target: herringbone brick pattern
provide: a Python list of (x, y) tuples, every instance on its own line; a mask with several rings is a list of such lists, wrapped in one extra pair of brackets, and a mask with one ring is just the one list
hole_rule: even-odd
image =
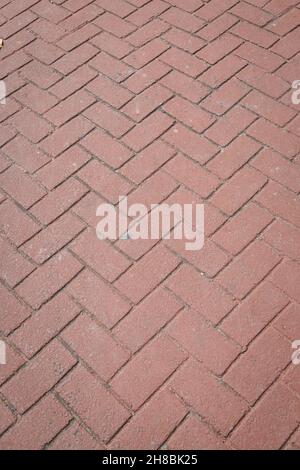
[[(300, 338), (300, 201), (300, 149), (299, 106), (291, 102), (291, 83), (300, 77), (300, 0), (0, 0), (0, 36), (5, 42), (0, 54), (0, 78), (7, 84), (7, 105), (0, 105), (0, 296), (0, 337), (7, 343), (7, 365), (0, 365), (0, 448), (57, 449), (269, 449), (300, 448), (300, 367), (291, 364), (292, 341)], [(119, 195), (128, 195), (130, 202), (146, 203), (204, 201), (206, 214), (206, 239), (203, 251), (187, 252), (175, 241), (99, 241), (95, 235), (97, 205), (105, 201), (116, 203)]]

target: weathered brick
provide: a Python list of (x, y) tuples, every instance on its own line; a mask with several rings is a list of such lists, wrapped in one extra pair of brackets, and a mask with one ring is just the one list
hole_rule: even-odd
[[(81, 270), (82, 266), (74, 257), (67, 252), (61, 252), (35, 271), (25, 280), (18, 286), (17, 291), (18, 295), (34, 308), (38, 308), (49, 299), (70, 281)], [(32, 284), (36, 287), (33, 291)]]
[[(81, 366), (78, 366), (59, 385), (57, 390), (59, 394), (69, 407), (74, 410), (101, 440), (108, 441), (127, 420), (130, 414), (102, 384), (92, 375)], [(93, 407), (90, 406), (90, 397), (93, 397)]]
[(59, 293), (38, 311), (29, 318), (15, 331), (14, 331), (10, 337), (12, 341), (26, 356), (30, 358), (33, 356), (53, 338), (80, 312), (80, 308), (64, 293)]
[(111, 384), (113, 390), (120, 396), (135, 410), (136, 410), (155, 392), (157, 388), (163, 384), (174, 371), (184, 360), (186, 356), (170, 338), (164, 336), (160, 336), (147, 345), (123, 367), (121, 371), (112, 379)]

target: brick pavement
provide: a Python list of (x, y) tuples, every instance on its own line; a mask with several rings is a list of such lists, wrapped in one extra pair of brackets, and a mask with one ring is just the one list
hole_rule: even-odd
[[(291, 102), (291, 83), (300, 77), (300, 0), (0, 0), (0, 36), (6, 42), (0, 53), (0, 78), (7, 84), (7, 105), (0, 105), (0, 337), (7, 345), (7, 365), (0, 365), (0, 449), (56, 449), (300, 449), (300, 366), (291, 364), (292, 341), (300, 338), (300, 201), (300, 149), (299, 106)], [(200, 253), (187, 252), (175, 241), (100, 241), (95, 237), (96, 208), (102, 201), (116, 203), (120, 194), (128, 194), (131, 201), (146, 203), (203, 201), (206, 213), (206, 242)]]

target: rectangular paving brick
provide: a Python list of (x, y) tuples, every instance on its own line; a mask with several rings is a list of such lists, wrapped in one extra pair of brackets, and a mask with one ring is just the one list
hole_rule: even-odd
[(124, 299), (119, 293), (89, 270), (85, 269), (68, 285), (67, 290), (81, 305), (91, 313), (102, 323), (108, 328), (112, 328), (118, 321), (128, 313), (131, 307), (129, 302)]
[(9, 242), (2, 238), (0, 238), (0, 256), (1, 260), (0, 271), (0, 276), (10, 287), (14, 287), (34, 270), (34, 265), (22, 256)]
[(133, 352), (135, 352), (139, 349), (159, 331), (164, 325), (170, 321), (182, 307), (182, 303), (164, 289), (158, 288), (127, 315), (113, 330), (114, 335)]
[(218, 323), (234, 306), (233, 298), (228, 294), (214, 281), (210, 281), (192, 268), (188, 266), (184, 266), (171, 277), (166, 283), (167, 287), (171, 290), (186, 303), (205, 317), (214, 323)]
[[(25, 280), (17, 288), (18, 295), (34, 308), (38, 308), (69, 282), (81, 270), (82, 266), (72, 255), (65, 251), (58, 254), (36, 270)], [(32, 285), (37, 286), (33, 291)]]
[[(167, 326), (166, 330), (167, 334), (173, 338), (187, 351), (205, 365), (217, 375), (221, 375), (237, 357), (241, 350), (237, 345), (211, 326), (195, 311), (185, 309), (177, 315), (175, 319)], [(222, 350), (222, 357), (216, 357), (215, 350)]]
[[(231, 429), (241, 418), (247, 410), (247, 406), (246, 402), (223, 383), (210, 374), (204, 367), (191, 358), (174, 376), (170, 383), (170, 387), (190, 406), (197, 412), (212, 424), (215, 429), (223, 434), (228, 434)], [(197, 382), (197, 387), (194, 386)]]
[(25, 321), (17, 330), (12, 333), (11, 338), (13, 342), (26, 356), (30, 358), (34, 355), (63, 329), (80, 312), (80, 307), (73, 302), (65, 293), (59, 293), (38, 311)]
[(122, 367), (131, 355), (115, 341), (113, 337), (100, 327), (86, 314), (82, 314), (70, 325), (62, 332), (61, 336), (65, 343), (73, 350), (103, 379), (107, 381), (113, 376), (118, 369)]
[[(108, 441), (127, 420), (131, 414), (117, 400), (101, 383), (82, 366), (79, 366), (71, 372), (62, 383), (59, 384), (57, 391), (62, 398), (68, 405), (93, 431), (101, 440)], [(90, 406), (90, 397), (93, 397), (93, 407)], [(83, 387), (85, 390), (85, 400), (82, 394)], [(101, 419), (97, 418), (101, 415)]]
[(24, 416), (20, 420), (17, 424), (6, 433), (4, 438), (1, 439), (0, 448), (2, 449), (21, 450), (40, 450), (60, 432), (68, 423), (71, 419), (71, 416), (62, 404), (50, 394), (44, 398)]
[[(288, 388), (281, 385), (275, 385), (263, 398), (249, 414), (240, 426), (234, 432), (231, 439), (234, 446), (240, 449), (258, 449), (271, 450), (280, 448), (296, 427), (299, 420), (299, 400), (298, 396), (292, 393)], [(281, 406), (283, 402), (287, 405), (285, 407)]]
[(281, 259), (277, 252), (261, 241), (260, 240), (256, 240), (245, 250), (237, 257), (218, 275), (218, 279), (222, 286), (231, 292), (238, 298), (241, 299), (256, 285), (279, 263)]
[(44, 224), (48, 224), (52, 222), (73, 205), (87, 193), (88, 189), (80, 182), (74, 179), (69, 179), (49, 193), (40, 201), (31, 208), (31, 213)]
[(146, 346), (112, 379), (111, 384), (113, 390), (120, 396), (136, 411), (156, 389), (161, 386), (186, 358), (186, 354), (181, 351), (174, 341), (164, 336), (160, 336)]
[(221, 327), (224, 332), (243, 346), (247, 345), (288, 303), (288, 299), (286, 295), (269, 282), (266, 281), (253, 290), (246, 299), (235, 308), (223, 321)]
[(30, 309), (24, 305), (10, 292), (3, 286), (1, 284), (0, 288), (1, 302), (1, 311), (0, 328), (6, 335), (16, 328), (25, 320), (30, 316)]
[(150, 292), (174, 270), (179, 263), (179, 260), (163, 247), (159, 247), (146, 255), (140, 263), (134, 265), (115, 282), (115, 287), (123, 293), (127, 297), (134, 302), (138, 302)]
[(168, 436), (184, 417), (186, 413), (185, 407), (174, 395), (167, 391), (163, 390), (155, 395), (133, 418), (117, 435), (110, 443), (110, 448), (114, 450), (127, 449), (155, 449), (161, 446)]
[(72, 357), (69, 351), (56, 340), (50, 343), (43, 350), (3, 386), (1, 387), (1, 391), (4, 395), (16, 408), (22, 414), (50, 389), (76, 364), (76, 360)]

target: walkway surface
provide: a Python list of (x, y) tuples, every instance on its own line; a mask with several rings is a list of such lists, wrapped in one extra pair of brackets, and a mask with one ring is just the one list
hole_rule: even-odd
[[(6, 349), (6, 365), (0, 365), (0, 448), (61, 449), (259, 449), (300, 448), (300, 365), (292, 364), (292, 343), (300, 338), (300, 206), (298, 196), (300, 188), (300, 93), (290, 87), (300, 76), (300, 1), (290, 0), (0, 0), (0, 37), (5, 41), (0, 53), (0, 79), (6, 84), (8, 99), (0, 105), (0, 297), (0, 346)], [(128, 201), (146, 204), (204, 202), (206, 240), (202, 251), (187, 251), (179, 240), (109, 241), (96, 239), (96, 207), (105, 201), (117, 203), (119, 195), (128, 195)]]

